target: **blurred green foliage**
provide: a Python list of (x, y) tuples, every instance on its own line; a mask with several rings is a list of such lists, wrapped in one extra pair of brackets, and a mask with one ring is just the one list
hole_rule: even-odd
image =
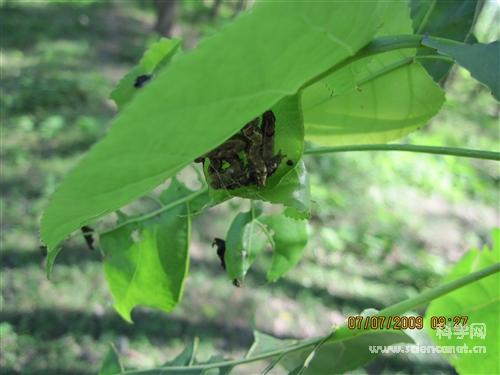
[[(306, 158), (306, 163), (311, 173), (313, 207), (312, 236), (304, 257), (295, 270), (276, 283), (266, 284), (265, 264), (259, 263), (252, 269), (243, 288), (234, 288), (220, 267), (215, 250), (209, 247), (213, 237), (223, 237), (238, 208), (248, 208), (247, 201), (233, 201), (196, 218), (193, 227), (192, 264), (185, 297), (177, 311), (169, 315), (147, 309), (138, 309), (133, 313), (134, 325), (127, 324), (112, 310), (110, 295), (106, 289), (99, 253), (86, 250), (82, 237), (67, 241), (52, 282), (46, 281), (38, 239), (38, 220), (49, 196), (66, 173), (92, 144), (106, 133), (106, 125), (116, 110), (107, 97), (115, 82), (139, 59), (146, 45), (153, 42), (154, 7), (149, 2), (55, 1), (22, 2), (5, 0), (0, 3), (1, 73), (1, 247), (2, 285), (0, 323), (1, 348), (0, 365), (5, 373), (68, 374), (95, 373), (111, 341), (116, 345), (127, 366), (151, 367), (178, 353), (183, 343), (195, 336), (202, 336), (200, 354), (207, 357), (215, 351), (239, 356), (251, 342), (251, 324), (278, 336), (308, 337), (326, 332), (334, 324), (341, 324), (345, 316), (370, 307), (379, 308), (411, 296), (423, 288), (436, 285), (451, 264), (469, 248), (487, 243), (489, 231), (498, 221), (500, 169), (495, 162), (395, 152), (350, 153)], [(498, 151), (498, 103), (464, 71), (456, 69), (447, 84), (447, 101), (441, 113), (427, 127), (403, 140), (418, 144), (457, 146)], [(233, 18), (237, 3), (223, 3), (215, 18), (211, 17), (213, 2), (182, 2), (178, 12), (177, 32), (190, 48), (200, 36), (212, 33)], [(450, 366), (437, 356), (412, 356), (382, 357), (359, 373), (451, 373)]]

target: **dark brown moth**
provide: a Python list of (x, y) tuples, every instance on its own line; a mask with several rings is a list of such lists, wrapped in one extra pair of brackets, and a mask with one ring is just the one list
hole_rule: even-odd
[(152, 77), (152, 75), (146, 74), (138, 76), (135, 80), (134, 85), (135, 88), (142, 88)]
[(82, 226), (81, 229), (83, 235), (86, 243), (90, 250), (94, 250), (94, 246), (93, 245), (94, 243), (94, 239), (92, 234), (94, 231), (92, 227), (84, 225), (86, 226)]

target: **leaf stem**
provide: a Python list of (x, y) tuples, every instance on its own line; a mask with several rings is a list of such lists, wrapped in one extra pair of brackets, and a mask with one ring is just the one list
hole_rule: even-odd
[[(425, 291), (416, 296), (397, 303), (378, 312), (375, 316), (391, 316), (400, 315), (426, 304), (433, 300), (443, 296), (455, 290), (465, 286), (486, 277), (494, 274), (500, 271), (500, 263), (497, 263), (490, 266), (447, 283)], [(329, 343), (340, 341), (353, 337), (373, 332), (369, 329), (363, 330), (351, 330), (345, 325), (344, 325), (330, 335)]]
[(377, 315), (398, 315), (414, 309), (435, 299), (483, 278), (494, 274), (500, 271), (500, 263), (497, 263), (490, 266), (452, 281), (421, 293), (415, 297), (403, 301), (395, 304), (380, 311)]
[(366, 145), (352, 145), (332, 147), (322, 147), (309, 149), (304, 151), (304, 154), (314, 155), (341, 152), (364, 151), (399, 151), (423, 153), (443, 155), (450, 155), (460, 157), (474, 158), (479, 159), (500, 161), (500, 152), (479, 150), (459, 148), (436, 146), (413, 145), (409, 144), (368, 144)]
[(423, 36), (419, 35), (397, 35), (393, 36), (387, 36), (378, 38), (373, 40), (355, 54), (345, 59), (304, 83), (299, 90), (305, 89), (306, 87), (310, 86), (336, 71), (360, 59), (376, 54), (399, 49), (409, 49), (422, 47), (421, 41), (422, 43)]
[[(304, 83), (298, 91), (302, 90), (320, 81), (327, 76), (358, 60), (377, 54), (401, 49), (424, 48), (429, 48), (422, 45), (423, 35), (394, 35), (392, 36), (386, 36), (375, 39), (362, 48), (355, 54), (345, 59)], [(416, 59), (435, 59), (444, 60), (450, 62), (454, 62), (455, 60), (446, 56), (434, 55), (409, 56), (410, 60), (405, 63), (413, 62)], [(446, 41), (450, 41), (448, 38)]]
[[(326, 337), (329, 339), (325, 341), (325, 336), (307, 340), (288, 346), (288, 347), (266, 352), (255, 356), (241, 359), (190, 366), (161, 367), (147, 370), (135, 370), (122, 372), (122, 374), (133, 375), (143, 375), (160, 373), (165, 374), (172, 373), (179, 374), (192, 372), (196, 370), (206, 370), (214, 368), (226, 367), (230, 367), (283, 355), (296, 351), (305, 349), (311, 347), (313, 348), (326, 341), (331, 343), (346, 340), (370, 332), (370, 330), (363, 331), (351, 330), (345, 325)], [(377, 315), (399, 315), (416, 308), (453, 291), (486, 277), (494, 274), (500, 271), (500, 262), (450, 282), (425, 291), (414, 297), (398, 303), (380, 311)]]
[(205, 187), (173, 202), (158, 209), (147, 213), (143, 215), (133, 217), (119, 224), (108, 230), (98, 233), (101, 236), (124, 226), (129, 225), (129, 224), (146, 220), (160, 214), (161, 213), (176, 206), (187, 202), (206, 192), (209, 188), (205, 186)]

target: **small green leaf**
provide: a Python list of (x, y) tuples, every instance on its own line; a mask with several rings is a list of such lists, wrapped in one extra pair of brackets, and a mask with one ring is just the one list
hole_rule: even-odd
[[(410, 0), (413, 29), (415, 34), (436, 36), (461, 41), (470, 41), (471, 33), (481, 8), (482, 1), (473, 0), (465, 1), (445, 1), (423, 0)], [(433, 77), (436, 82), (443, 82), (447, 76), (453, 64), (449, 62), (436, 60), (424, 60), (422, 64), (429, 74)], [(429, 54), (428, 50), (418, 51), (418, 55)]]
[(122, 78), (114, 90), (111, 92), (110, 97), (117, 105), (120, 109), (134, 97), (138, 90), (134, 85), (137, 78), (142, 75), (150, 75), (159, 70), (176, 54), (180, 46), (180, 40), (162, 38), (151, 46), (144, 54), (138, 65), (131, 70)]
[(262, 251), (267, 244), (267, 238), (258, 224), (256, 220), (260, 213), (250, 210), (250, 211), (238, 214), (233, 221), (227, 233), (226, 244), (225, 261), (228, 275), (232, 280), (236, 279), (240, 281), (244, 279), (246, 273), (255, 259), (256, 255)]
[[(190, 230), (190, 218), (188, 204), (185, 202), (163, 212), (159, 216), (140, 222), (134, 222), (118, 228), (101, 236), (101, 245), (105, 254), (104, 266), (107, 281), (114, 299), (114, 305), (116, 309), (125, 320), (131, 321), (130, 312), (136, 305), (142, 305), (159, 308), (165, 311), (171, 311), (179, 301), (182, 295), (184, 279), (187, 274), (189, 262), (188, 253)], [(194, 193), (174, 179), (168, 189), (160, 196), (160, 200), (165, 204), (171, 203), (175, 200)]]
[(422, 43), (424, 45), (435, 49), (442, 55), (451, 57), (459, 64), (470, 72), (472, 76), (484, 85), (489, 88), (496, 101), (500, 101), (500, 42), (496, 41), (492, 43), (486, 44), (479, 43), (473, 44), (468, 44), (431, 37), (424, 37)]
[(110, 375), (121, 374), (124, 370), (122, 365), (118, 354), (114, 345), (110, 345), (110, 347), (102, 363), (99, 373), (99, 375)]
[[(412, 63), (412, 58), (416, 53), (416, 49), (405, 49), (381, 53), (355, 62), (344, 67), (305, 89), (302, 96), (306, 139), (319, 145), (330, 146), (385, 143), (400, 138), (421, 126), (438, 112), (444, 101), (444, 93), (419, 63)], [(383, 25), (377, 33), (377, 37), (406, 34), (413, 34), (407, 1), (393, 2), (385, 16)]]
[[(500, 272), (492, 275), (461, 288), (431, 302), (426, 312), (424, 325), (433, 340), (437, 345), (456, 346), (466, 346), (471, 350), (476, 346), (485, 346), (487, 353), (470, 353), (446, 355), (447, 358), (460, 374), (500, 374), (499, 338), (500, 332), (498, 322), (500, 314)], [(493, 250), (485, 246), (482, 250), (476, 249), (471, 250), (462, 257), (443, 281), (443, 283), (449, 282), (494, 264), (500, 263), (500, 229), (493, 231)], [(458, 316), (468, 317), (466, 334), (457, 333), (452, 320), (449, 326), (451, 336), (443, 335), (439, 336), (437, 330), (430, 329), (430, 321), (433, 316), (453, 319)], [(482, 329), (485, 336), (475, 336), (473, 332), (480, 334)]]
[(172, 360), (167, 362), (163, 365), (164, 367), (169, 366), (189, 366), (193, 364), (195, 360), (196, 353), (198, 346), (199, 342), (199, 338), (195, 336), (195, 339), (188, 345), (184, 349), (181, 353)]
[(297, 220), (281, 215), (276, 215), (272, 216), (266, 216), (259, 219), (259, 221), (265, 224), (269, 229), (274, 241), (274, 245), (272, 263), (267, 274), (267, 279), (272, 282), (275, 281), (296, 265), (301, 257), (306, 245), (308, 241), (308, 230), (307, 221), (301, 220)]

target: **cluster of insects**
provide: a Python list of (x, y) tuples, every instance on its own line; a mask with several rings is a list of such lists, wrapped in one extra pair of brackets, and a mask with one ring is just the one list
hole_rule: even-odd
[[(204, 164), (208, 160), (209, 164), (207, 170), (210, 186), (215, 189), (223, 189), (230, 190), (245, 186), (254, 185), (261, 187), (265, 186), (268, 178), (276, 171), (285, 155), (280, 152), (274, 154), (275, 132), (276, 117), (272, 111), (268, 110), (260, 117), (254, 119), (246, 124), (240, 131), (218, 147), (194, 160)], [(134, 87), (139, 89), (149, 82), (152, 77), (149, 73), (136, 77)], [(293, 165), (293, 161), (288, 160), (287, 165)]]
[(276, 171), (284, 156), (279, 152), (274, 154), (275, 117), (274, 113), (268, 109), (261, 117), (257, 117), (248, 123), (236, 134), (221, 145), (195, 160), (203, 164), (208, 160), (208, 167), (209, 183), (213, 189), (235, 189), (243, 186), (256, 185), (264, 188), (268, 177)]

